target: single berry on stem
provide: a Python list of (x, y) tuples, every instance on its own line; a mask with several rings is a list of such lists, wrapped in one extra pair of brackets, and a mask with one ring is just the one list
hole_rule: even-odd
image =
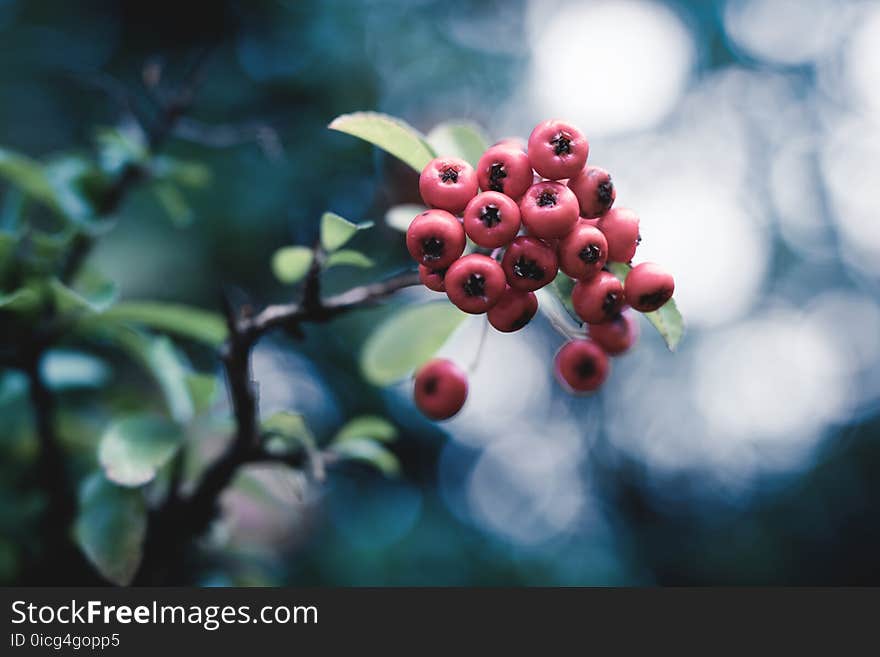
[(560, 240), (557, 249), (560, 269), (570, 277), (581, 280), (585, 280), (594, 276), (605, 266), (608, 250), (607, 242), (602, 232), (585, 220), (579, 220), (570, 233)]
[(616, 191), (610, 175), (607, 171), (598, 167), (587, 167), (568, 181), (568, 187), (573, 191), (579, 202), (581, 216), (588, 218), (596, 218), (606, 213), (612, 206), (616, 198)]
[(635, 313), (625, 309), (621, 314), (604, 323), (589, 325), (589, 337), (607, 353), (612, 356), (617, 356), (627, 351), (637, 342), (639, 335), (639, 328), (638, 319)]
[(446, 292), (444, 280), (446, 269), (434, 270), (420, 264), (418, 267), (419, 277), (422, 284), (429, 289), (436, 292)]
[(416, 372), (414, 380), (414, 398), (417, 408), (430, 419), (437, 420), (445, 420), (458, 413), (466, 401), (468, 390), (467, 375), (452, 361), (445, 359), (432, 359)]
[(455, 261), (448, 269), (445, 276), (446, 293), (451, 302), (466, 313), (477, 314), (486, 312), (498, 302), (506, 287), (505, 275), (500, 264), (490, 257), (480, 254), (469, 254)]
[(576, 314), (584, 321), (590, 324), (599, 324), (613, 319), (620, 313), (625, 302), (624, 289), (620, 281), (610, 272), (600, 271), (596, 276), (586, 281), (578, 281), (573, 288), (571, 295), (572, 304)]
[(641, 312), (652, 312), (662, 307), (673, 295), (675, 286), (673, 276), (662, 267), (654, 263), (646, 262), (633, 267), (627, 275), (624, 286), (626, 301), (632, 308)]
[(461, 159), (448, 157), (441, 157), (431, 160), (422, 170), (419, 180), (419, 189), (422, 199), (426, 205), (444, 210), (454, 214), (462, 212), (467, 204), (478, 192), (478, 183), (476, 173), (469, 163)]
[(414, 218), (409, 227), (406, 234), (406, 242), (409, 253), (418, 263), (434, 270), (446, 268), (463, 253), (466, 242), (465, 232), (460, 222), (451, 214), (443, 210), (433, 209), (421, 213)]
[(508, 283), (512, 287), (518, 290), (527, 292), (536, 290), (552, 282), (557, 273), (557, 257), (554, 249), (538, 238), (527, 236), (518, 236), (508, 247), (502, 260), (502, 267)]
[(468, 237), (479, 246), (492, 249), (506, 245), (516, 237), (521, 225), (519, 208), (513, 200), (504, 194), (492, 191), (480, 193), (470, 201), (464, 211), (463, 220), (464, 229)]
[(574, 176), (583, 169), (587, 161), (589, 150), (589, 143), (583, 134), (569, 123), (559, 120), (548, 120), (536, 125), (528, 140), (528, 155), (533, 169), (543, 177), (552, 180), (557, 180)]
[(507, 287), (500, 299), (487, 313), (488, 321), (496, 330), (507, 333), (517, 331), (526, 326), (536, 314), (538, 307), (538, 301), (536, 295), (532, 292), (526, 292)]
[(576, 339), (568, 342), (560, 348), (555, 357), (555, 373), (559, 382), (571, 393), (583, 393), (595, 391), (602, 385), (607, 378), (610, 368), (610, 364), (606, 354), (596, 343), (588, 339)]
[(519, 198), (528, 188), (532, 183), (532, 169), (527, 154), (520, 148), (508, 142), (502, 142), (487, 149), (478, 161), (477, 174), (479, 186), (482, 190), (500, 192), (514, 199)]
[(552, 181), (543, 181), (530, 186), (519, 202), (521, 218), (523, 223), (530, 234), (540, 238), (549, 239), (561, 238), (571, 230), (577, 221), (579, 209), (577, 199), (572, 191), (560, 183)]
[(639, 216), (631, 210), (624, 208), (613, 208), (599, 218), (597, 226), (605, 235), (608, 245), (608, 261), (629, 263), (632, 259), (641, 240), (639, 229)]

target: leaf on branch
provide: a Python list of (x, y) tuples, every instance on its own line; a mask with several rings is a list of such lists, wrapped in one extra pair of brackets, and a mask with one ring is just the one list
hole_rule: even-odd
[(271, 453), (286, 453), (302, 448), (311, 452), (317, 450), (317, 442), (301, 414), (283, 411), (274, 413), (262, 423), (262, 430), (271, 436), (267, 444), (267, 450)]
[(215, 348), (223, 343), (227, 335), (226, 323), (220, 315), (202, 309), (180, 304), (144, 301), (125, 301), (117, 304), (103, 313), (102, 318), (114, 323), (132, 323), (173, 334), (202, 343)]
[(384, 386), (404, 378), (417, 367), (431, 358), (467, 316), (451, 304), (444, 302), (406, 307), (393, 315), (377, 327), (368, 338), (362, 350), (360, 359), (361, 369), (366, 379), (375, 385)]
[(38, 306), (40, 301), (40, 294), (32, 287), (26, 286), (8, 293), (0, 293), (0, 310), (4, 311), (19, 312), (29, 312)]
[(211, 181), (212, 176), (210, 168), (199, 162), (187, 161), (162, 155), (153, 157), (150, 171), (154, 179), (170, 181), (188, 188), (205, 188)]
[(6, 179), (10, 184), (19, 189), (27, 196), (37, 201), (57, 209), (57, 204), (54, 192), (42, 165), (38, 162), (25, 156), (0, 147), (0, 176)]
[(370, 228), (374, 224), (371, 222), (364, 222), (357, 224), (353, 223), (342, 217), (332, 212), (326, 212), (321, 216), (320, 229), (320, 234), (321, 244), (325, 251), (332, 252), (338, 249), (349, 241), (358, 231)]
[(148, 146), (143, 131), (132, 123), (131, 126), (122, 128), (110, 127), (97, 128), (95, 137), (98, 149), (99, 164), (104, 171), (112, 175), (119, 175), (129, 164), (142, 164), (146, 162), (149, 156)]
[(390, 208), (385, 215), (385, 221), (387, 225), (397, 230), (405, 233), (408, 229), (410, 224), (415, 217), (428, 209), (424, 206), (415, 204), (401, 204)]
[[(648, 320), (661, 335), (670, 351), (675, 351), (683, 336), (685, 327), (683, 318), (678, 309), (674, 299), (670, 299), (658, 310), (644, 314)], [(622, 263), (609, 263), (609, 269), (622, 283), (631, 269), (629, 265)]]
[(278, 249), (272, 257), (272, 271), (281, 283), (292, 284), (301, 281), (309, 271), (313, 257), (312, 249), (302, 246), (290, 246)]
[(384, 114), (372, 112), (358, 112), (339, 116), (328, 125), (330, 129), (346, 133), (371, 143), (399, 159), (419, 173), (436, 154), (423, 135), (410, 125), (399, 119)]
[(141, 560), (147, 525), (146, 506), (140, 490), (117, 486), (105, 478), (99, 471), (86, 479), (80, 487), (78, 516), (74, 528), (76, 540), (88, 559), (105, 578), (118, 585), (128, 585), (134, 577)]
[(181, 228), (191, 225), (193, 218), (193, 213), (188, 203), (178, 187), (168, 182), (164, 182), (153, 185), (153, 191), (159, 203), (175, 227)]
[(184, 437), (179, 425), (158, 416), (146, 415), (134, 415), (119, 420), (110, 425), (104, 433), (99, 444), (98, 458), (108, 480), (123, 486), (136, 487), (148, 483), (154, 479), (159, 469), (173, 457), (183, 442)]
[(374, 261), (364, 254), (358, 251), (350, 249), (341, 249), (330, 254), (325, 263), (326, 268), (337, 266), (351, 266), (363, 268), (369, 268), (374, 265)]
[(489, 146), (488, 140), (481, 127), (472, 122), (462, 121), (451, 121), (441, 123), (434, 127), (427, 135), (427, 140), (437, 154), (441, 155), (460, 158), (468, 162), (475, 167), (483, 153)]
[(343, 460), (356, 460), (371, 465), (388, 477), (397, 477), (400, 472), (400, 465), (398, 459), (392, 452), (376, 441), (365, 438), (351, 438), (345, 441), (334, 443), (329, 450)]
[(43, 377), (50, 388), (57, 391), (80, 388), (98, 388), (107, 383), (111, 375), (111, 369), (105, 361), (92, 355), (83, 352), (65, 349), (53, 349), (47, 351), (41, 363), (41, 371)]
[(370, 439), (381, 442), (389, 442), (394, 440), (398, 433), (397, 428), (387, 420), (379, 416), (365, 415), (350, 419), (336, 434), (333, 439), (333, 443), (338, 443), (354, 439)]
[(568, 314), (570, 319), (578, 326), (582, 325), (582, 321), (577, 315), (574, 310), (571, 299), (571, 294), (575, 284), (574, 280), (560, 271), (550, 286), (547, 288), (550, 293), (555, 296)]
[(199, 414), (204, 412), (210, 408), (216, 397), (218, 388), (217, 381), (217, 377), (212, 374), (193, 373), (186, 375), (186, 382), (193, 404), (195, 413)]
[(84, 267), (69, 287), (54, 277), (50, 282), (50, 288), (53, 294), (56, 308), (60, 313), (84, 312), (101, 312), (106, 310), (114, 303), (118, 296), (118, 289), (117, 284), (92, 267)]

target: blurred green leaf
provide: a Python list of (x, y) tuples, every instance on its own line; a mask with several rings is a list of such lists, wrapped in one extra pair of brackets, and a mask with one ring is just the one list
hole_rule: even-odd
[(320, 232), (321, 244), (325, 251), (332, 252), (338, 249), (350, 240), (358, 231), (372, 227), (372, 222), (364, 222), (357, 224), (353, 223), (342, 217), (332, 212), (326, 212), (321, 216)]
[(112, 175), (119, 175), (129, 164), (143, 164), (149, 156), (148, 147), (144, 133), (135, 123), (122, 127), (101, 127), (96, 130), (96, 140), (98, 147), (100, 164), (103, 170)]
[(576, 281), (560, 271), (550, 286), (547, 287), (548, 291), (556, 297), (571, 319), (578, 326), (582, 324), (582, 320), (575, 313), (571, 299), (571, 294)]
[(270, 436), (267, 442), (267, 450), (271, 453), (285, 453), (295, 449), (302, 448), (313, 453), (317, 448), (317, 441), (307, 425), (304, 418), (301, 414), (284, 411), (275, 413), (262, 422), (262, 430)]
[(98, 231), (105, 222), (98, 220), (95, 200), (107, 184), (107, 180), (91, 159), (78, 155), (65, 155), (54, 159), (45, 165), (46, 175), (52, 187), (60, 214), (65, 218), (72, 220), (89, 231)]
[(0, 177), (4, 178), (12, 185), (20, 189), (28, 196), (53, 208), (58, 208), (53, 188), (41, 164), (25, 156), (0, 147)]
[(272, 271), (281, 283), (292, 284), (298, 282), (304, 278), (308, 272), (312, 262), (313, 256), (312, 250), (303, 246), (288, 246), (276, 251), (272, 259)]
[(168, 180), (183, 186), (191, 188), (205, 188), (210, 182), (212, 177), (210, 168), (200, 162), (187, 161), (167, 156), (157, 156), (153, 158), (151, 171), (154, 178), (162, 180)]
[(66, 285), (56, 278), (51, 279), (50, 284), (57, 310), (63, 313), (80, 311), (99, 312), (106, 310), (113, 304), (118, 295), (118, 289), (116, 283), (103, 275), (96, 269), (89, 267), (84, 267), (70, 286)]
[(388, 385), (407, 376), (411, 371), (431, 358), (467, 316), (450, 303), (430, 303), (403, 308), (379, 325), (368, 338), (362, 350), (360, 361), (362, 371), (367, 380), (376, 385)]
[(141, 491), (115, 485), (98, 472), (86, 479), (80, 487), (78, 516), (74, 528), (76, 540), (89, 560), (105, 578), (118, 585), (128, 585), (134, 577), (142, 557), (142, 547), (147, 527), (146, 506)]
[(0, 311), (25, 312), (32, 310), (38, 306), (40, 302), (40, 296), (37, 290), (30, 286), (25, 286), (8, 293), (0, 293)]
[(427, 209), (425, 206), (413, 204), (401, 204), (390, 208), (385, 215), (385, 221), (387, 225), (402, 232), (406, 232), (413, 219)]
[(400, 465), (396, 456), (378, 442), (364, 438), (351, 438), (345, 441), (334, 443), (329, 450), (344, 460), (356, 460), (373, 466), (387, 476), (392, 477), (399, 475), (400, 471)]
[(157, 183), (152, 188), (160, 204), (172, 222), (177, 227), (186, 227), (192, 223), (193, 215), (192, 211), (184, 196), (176, 186), (170, 183)]
[(218, 387), (217, 384), (217, 377), (212, 374), (193, 373), (186, 376), (186, 381), (193, 404), (195, 413), (202, 413), (209, 409), (216, 397)]
[[(661, 335), (670, 351), (675, 351), (684, 334), (684, 319), (678, 310), (674, 299), (670, 299), (658, 310), (643, 314)], [(629, 265), (622, 263), (609, 263), (609, 269), (622, 283), (631, 269)]]
[(384, 442), (393, 441), (397, 436), (398, 432), (396, 427), (387, 420), (378, 416), (365, 415), (351, 419), (337, 432), (333, 440), (334, 443), (363, 438)]
[(143, 485), (153, 480), (158, 470), (170, 460), (183, 442), (184, 437), (179, 425), (161, 417), (149, 415), (133, 415), (114, 422), (107, 428), (101, 439), (98, 450), (98, 458), (107, 478), (112, 482), (125, 486), (134, 487)]
[(344, 249), (333, 252), (329, 255), (325, 263), (325, 267), (344, 266), (351, 266), (363, 268), (368, 268), (374, 266), (374, 261), (359, 251), (348, 249)]
[(212, 347), (219, 347), (226, 339), (227, 327), (223, 318), (216, 313), (180, 304), (144, 301), (125, 301), (117, 304), (103, 313), (102, 317), (111, 322), (129, 322), (197, 341)]
[(463, 159), (475, 167), (483, 153), (489, 147), (488, 140), (481, 127), (474, 123), (465, 121), (451, 121), (438, 124), (427, 134), (427, 140), (437, 154), (444, 156), (449, 156)]
[(78, 388), (97, 388), (103, 386), (110, 378), (111, 370), (105, 361), (93, 355), (78, 351), (66, 349), (52, 349), (45, 354), (41, 364), (41, 371), (49, 387), (54, 390), (64, 390)]
[(423, 135), (402, 120), (384, 114), (372, 112), (358, 112), (339, 116), (329, 124), (328, 128), (355, 136), (371, 143), (399, 159), (419, 172), (437, 155)]

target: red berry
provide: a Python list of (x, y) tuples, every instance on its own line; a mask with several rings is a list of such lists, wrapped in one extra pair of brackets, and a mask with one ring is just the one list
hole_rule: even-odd
[(648, 262), (635, 266), (628, 274), (625, 281), (625, 290), (626, 302), (636, 310), (643, 312), (649, 312), (659, 309), (672, 297), (675, 288), (673, 276), (659, 265)]
[(589, 224), (584, 220), (580, 220), (576, 225), (573, 230), (560, 241), (557, 250), (560, 269), (569, 276), (573, 278), (583, 280), (593, 277), (605, 266), (608, 248), (606, 239), (599, 229)]
[(564, 236), (572, 229), (578, 218), (578, 202), (572, 191), (560, 183), (551, 181), (542, 181), (531, 186), (520, 200), (519, 204), (522, 221), (530, 234), (540, 238), (560, 238)]
[(498, 262), (487, 256), (479, 254), (470, 254), (455, 261), (446, 272), (445, 281), (447, 295), (452, 303), (465, 312), (472, 314), (484, 313), (497, 303), (505, 290), (506, 285), (504, 272)]
[(480, 193), (470, 201), (465, 209), (463, 217), (463, 223), (466, 234), (479, 246), (487, 248), (496, 248), (507, 244), (515, 238), (520, 228), (520, 212), (516, 203), (509, 197), (501, 193), (493, 191)]
[(568, 186), (575, 194), (579, 202), (581, 216), (592, 218), (598, 217), (606, 213), (612, 206), (616, 198), (616, 190), (608, 172), (598, 167), (587, 167), (569, 180)]
[(509, 285), (514, 288), (521, 291), (534, 291), (552, 282), (557, 273), (557, 258), (555, 250), (538, 238), (525, 236), (521, 236), (514, 239), (506, 251), (502, 261), (502, 266)]
[(544, 178), (556, 180), (573, 176), (582, 170), (586, 163), (589, 151), (588, 141), (581, 132), (566, 122), (558, 120), (549, 120), (538, 124), (531, 133), (528, 142), (528, 155), (533, 169)]
[(536, 295), (532, 292), (523, 292), (508, 286), (501, 298), (487, 313), (489, 323), (497, 330), (505, 333), (517, 331), (527, 325), (536, 314), (538, 307), (538, 301)]
[(421, 264), (432, 269), (441, 269), (447, 267), (461, 255), (466, 243), (465, 232), (459, 221), (451, 214), (443, 210), (433, 209), (424, 212), (416, 216), (407, 230), (406, 241), (409, 252), (414, 259)]
[(577, 282), (572, 291), (571, 298), (572, 304), (577, 315), (584, 321), (591, 324), (597, 324), (609, 321), (619, 314), (624, 304), (624, 288), (620, 281), (612, 274), (608, 272), (602, 271), (590, 280)]
[(459, 367), (449, 360), (445, 359), (433, 359), (420, 368), (415, 375), (414, 386), (414, 398), (416, 405), (423, 414), (434, 420), (443, 420), (454, 416), (463, 406), (467, 397), (468, 387), (466, 375)]
[(445, 269), (437, 270), (433, 270), (423, 265), (419, 265), (418, 270), (419, 274), (419, 278), (422, 284), (429, 289), (436, 292), (445, 292), (445, 287), (444, 278), (446, 271)]
[(626, 311), (611, 320), (601, 324), (593, 324), (589, 326), (589, 337), (596, 343), (608, 354), (614, 356), (624, 353), (637, 342), (639, 334), (639, 326), (637, 316), (632, 311)]
[(520, 148), (510, 143), (499, 143), (487, 149), (481, 157), (477, 166), (478, 183), (482, 190), (501, 192), (512, 198), (519, 198), (532, 183), (532, 169), (527, 154)]
[(610, 364), (605, 353), (599, 346), (589, 339), (576, 339), (568, 342), (560, 348), (555, 357), (555, 374), (562, 385), (570, 392), (576, 393), (594, 391), (599, 388), (609, 375)]
[(604, 234), (608, 243), (608, 262), (630, 262), (634, 256), (640, 240), (639, 227), (639, 217), (631, 210), (623, 208), (613, 208), (598, 219), (597, 226)]
[(448, 157), (444, 158), (440, 157), (430, 161), (422, 171), (419, 180), (419, 189), (421, 197), (427, 205), (445, 210), (454, 214), (460, 213), (471, 199), (477, 194), (478, 188), (476, 173), (469, 163), (461, 159)]

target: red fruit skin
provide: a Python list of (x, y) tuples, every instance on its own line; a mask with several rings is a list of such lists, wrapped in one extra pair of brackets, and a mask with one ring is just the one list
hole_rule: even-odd
[(572, 191), (562, 184), (552, 181), (543, 181), (530, 186), (519, 202), (520, 212), (522, 221), (530, 234), (543, 239), (554, 239), (564, 237), (573, 227), (577, 221), (579, 208), (577, 200)]
[(589, 329), (589, 337), (605, 351), (609, 356), (616, 356), (624, 353), (634, 346), (638, 340), (640, 331), (637, 316), (632, 311), (624, 311), (622, 314), (605, 323), (599, 324), (590, 324)]
[(522, 291), (529, 292), (534, 291), (552, 282), (558, 272), (556, 251), (538, 238), (526, 236), (518, 236), (508, 247), (502, 260), (502, 267), (508, 283), (512, 288)]
[(554, 371), (559, 382), (571, 393), (586, 393), (596, 391), (606, 380), (610, 370), (610, 365), (607, 355), (597, 344), (588, 339), (577, 339), (568, 342), (559, 349), (554, 360)]
[(598, 324), (612, 320), (620, 313), (625, 301), (623, 284), (610, 272), (601, 271), (592, 279), (585, 281), (578, 281), (573, 288), (571, 296), (572, 304), (577, 315), (584, 321), (590, 324)]
[(506, 287), (505, 275), (499, 263), (490, 257), (479, 254), (470, 254), (455, 261), (446, 272), (445, 279), (446, 293), (451, 302), (463, 311), (472, 314), (480, 314), (486, 312), (498, 302)]
[(468, 384), (466, 375), (457, 365), (446, 359), (432, 359), (416, 372), (414, 380), (414, 398), (416, 406), (424, 415), (433, 420), (445, 420), (458, 413), (466, 401), (468, 390)]
[(598, 167), (587, 167), (568, 181), (568, 187), (573, 191), (579, 202), (581, 216), (588, 218), (595, 218), (607, 213), (616, 199), (616, 189), (608, 172)]
[(631, 210), (624, 208), (613, 208), (599, 218), (597, 226), (604, 234), (608, 243), (608, 261), (629, 263), (634, 256), (640, 240), (639, 227), (639, 217)]
[(439, 157), (430, 161), (422, 170), (419, 180), (419, 189), (422, 199), (426, 205), (445, 210), (453, 214), (458, 214), (463, 211), (467, 204), (478, 192), (478, 185), (476, 173), (469, 163), (461, 159), (449, 157)]
[(434, 270), (446, 268), (463, 253), (466, 243), (465, 232), (460, 222), (451, 214), (443, 210), (433, 209), (417, 215), (411, 223), (406, 234), (406, 242), (409, 253), (418, 263)]
[(662, 267), (654, 263), (646, 262), (632, 268), (626, 278), (624, 288), (627, 303), (633, 308), (641, 312), (651, 312), (660, 308), (673, 296), (675, 286), (673, 276)]
[(557, 250), (560, 269), (570, 277), (580, 280), (586, 280), (596, 275), (605, 266), (608, 249), (607, 241), (602, 232), (580, 219), (570, 233), (560, 240)]
[(518, 331), (527, 325), (536, 314), (538, 307), (538, 301), (536, 295), (532, 292), (525, 292), (517, 290), (508, 286), (501, 298), (487, 313), (488, 321), (496, 330), (506, 333)]
[(446, 271), (445, 269), (437, 270), (433, 270), (423, 265), (419, 265), (418, 269), (419, 277), (422, 284), (429, 289), (436, 292), (446, 292), (444, 279)]
[(527, 154), (520, 148), (508, 142), (502, 142), (487, 149), (478, 161), (477, 170), (478, 183), (481, 190), (501, 192), (514, 199), (519, 198), (528, 188), (532, 183), (532, 168)]
[[(489, 191), (480, 193), (469, 202), (463, 214), (463, 223), (466, 234), (479, 246), (487, 248), (496, 248), (506, 245), (514, 239), (519, 231), (521, 225), (519, 208), (513, 200), (501, 192)], [(491, 225), (493, 221), (498, 223)]]
[(569, 123), (559, 120), (548, 120), (536, 125), (528, 140), (528, 155), (533, 169), (542, 176), (550, 180), (557, 180), (574, 176), (583, 169), (587, 161), (589, 150), (589, 143), (583, 134)]

